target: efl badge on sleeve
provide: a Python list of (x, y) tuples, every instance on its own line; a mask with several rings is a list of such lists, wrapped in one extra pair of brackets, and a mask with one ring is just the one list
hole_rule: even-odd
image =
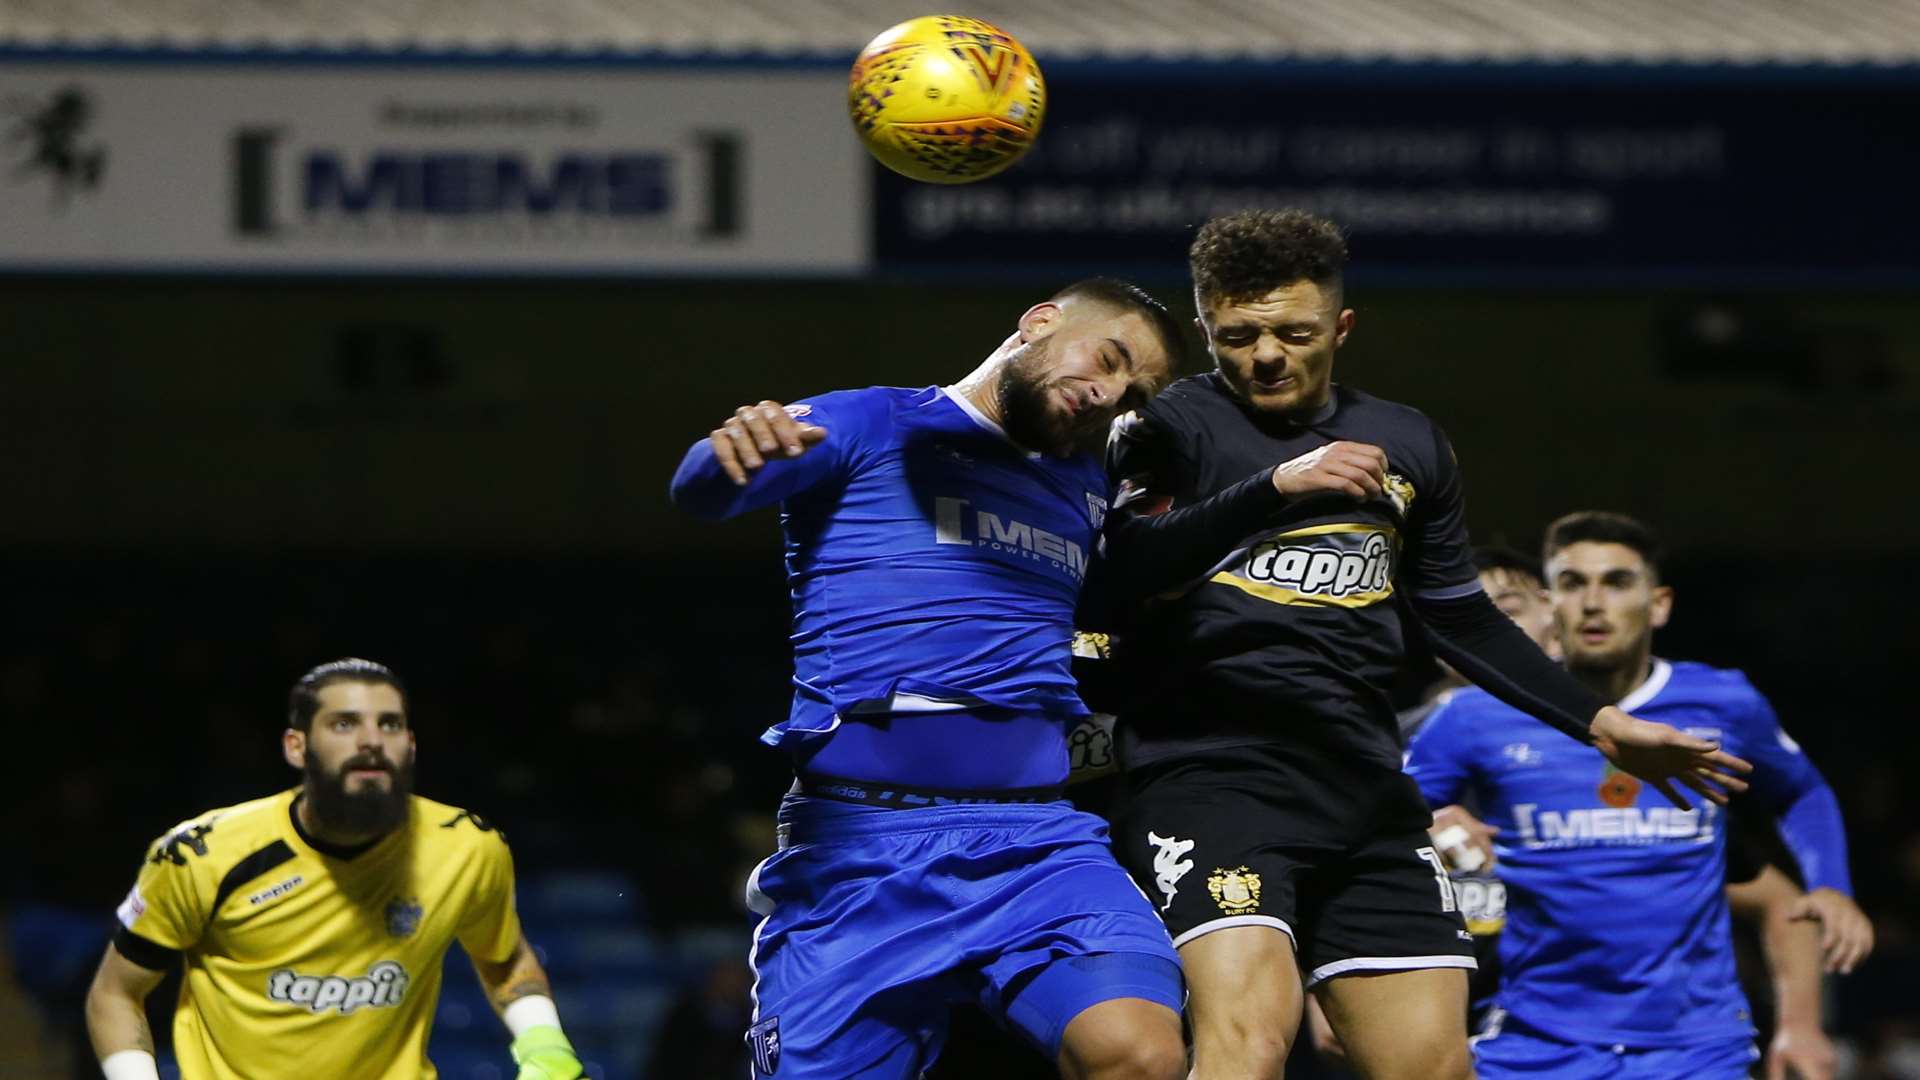
[(1210, 894), (1221, 909), (1231, 915), (1252, 911), (1258, 908), (1261, 894), (1261, 877), (1243, 865), (1230, 870), (1218, 869), (1208, 878), (1207, 886)]
[(771, 1076), (776, 1073), (781, 1051), (778, 1015), (752, 1025), (747, 1036), (751, 1046), (756, 1076)]

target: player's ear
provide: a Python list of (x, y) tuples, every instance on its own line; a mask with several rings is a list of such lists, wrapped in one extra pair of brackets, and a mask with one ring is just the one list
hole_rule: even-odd
[(1666, 626), (1672, 613), (1674, 592), (1671, 586), (1661, 585), (1653, 588), (1650, 615), (1650, 626), (1655, 630)]
[(1058, 303), (1051, 301), (1046, 301), (1029, 308), (1017, 322), (1022, 343), (1030, 342), (1046, 336), (1055, 329), (1064, 311)]
[(305, 770), (306, 738), (305, 733), (290, 727), (283, 731), (282, 743), (283, 757), (290, 766), (297, 770)]
[(1355, 326), (1356, 320), (1356, 314), (1354, 310), (1349, 308), (1341, 311), (1337, 318), (1335, 326), (1334, 343), (1336, 348), (1342, 345)]

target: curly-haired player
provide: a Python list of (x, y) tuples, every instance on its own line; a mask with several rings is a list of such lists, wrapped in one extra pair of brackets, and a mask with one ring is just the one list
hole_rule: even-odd
[(1470, 553), (1458, 467), (1444, 434), (1420, 412), (1332, 382), (1333, 359), (1356, 322), (1343, 300), (1344, 237), (1331, 222), (1300, 212), (1248, 211), (1207, 222), (1190, 248), (1197, 308), (1217, 370), (1183, 380), (1114, 425), (1108, 465), (1119, 490), (1107, 528), (1107, 579), (1120, 587), (1123, 624), (1112, 654), (1144, 687), (1122, 707), (1117, 733), (1128, 793), (1114, 827), (1114, 849), (1165, 917), (1187, 974), (1197, 1079), (1279, 1077), (1302, 1012), (1302, 983), (1313, 990), (1362, 1075), (1372, 1078), (1459, 1079), (1471, 1073), (1462, 1024), (1473, 947), (1427, 830), (1431, 818), (1416, 786), (1401, 773), (1397, 726), (1387, 688), (1404, 662), (1408, 618), (1423, 623), (1442, 659), (1498, 697), (1586, 744), (1679, 803), (1681, 785), (1720, 800), (1745, 763), (1667, 725), (1643, 722), (1602, 701), (1547, 658), (1484, 594)]

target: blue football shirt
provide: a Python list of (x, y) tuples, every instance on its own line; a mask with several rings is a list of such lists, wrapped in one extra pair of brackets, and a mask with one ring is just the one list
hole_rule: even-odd
[(688, 453), (673, 481), (674, 499), (695, 512), (718, 518), (779, 502), (793, 610), (794, 694), (788, 718), (766, 731), (762, 741), (790, 750), (805, 770), (856, 779), (963, 788), (1055, 786), (1067, 776), (1064, 725), (1085, 714), (1069, 668), (1074, 612), (1107, 505), (1102, 462), (1089, 455), (1058, 457), (1026, 451), (954, 390), (877, 387), (823, 394), (787, 406), (798, 419), (827, 429), (826, 439), (798, 459), (774, 458), (742, 489), (721, 474), (705, 439)]
[[(1479, 690), (1466, 688), (1438, 707), (1409, 746), (1407, 769), (1434, 808), (1476, 798), (1485, 821), (1503, 830), (1495, 839), (1498, 875), (1507, 888), (1506, 923), (1500, 946), (1503, 980), (1496, 1002), (1516, 1018), (1547, 1034), (1567, 1041), (1649, 1047), (1684, 1045), (1752, 1035), (1752, 1027), (1735, 972), (1724, 886), (1724, 811), (1701, 798), (1690, 812), (1677, 809), (1654, 789), (1612, 767), (1598, 750), (1558, 734)], [(1648, 680), (1618, 704), (1641, 719), (1665, 722), (1753, 762), (1752, 796), (1781, 817), (1782, 832), (1812, 887), (1849, 888), (1837, 803), (1819, 773), (1780, 726), (1770, 706), (1740, 672), (1656, 660)]]

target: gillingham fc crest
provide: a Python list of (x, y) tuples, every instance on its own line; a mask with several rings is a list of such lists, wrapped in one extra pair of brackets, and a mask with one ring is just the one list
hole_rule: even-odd
[(416, 931), (424, 910), (419, 903), (410, 899), (395, 899), (387, 905), (385, 912), (388, 933), (394, 937), (409, 937)]
[(1230, 870), (1218, 869), (1208, 878), (1207, 887), (1211, 896), (1223, 911), (1232, 914), (1242, 913), (1255, 910), (1259, 905), (1261, 890), (1261, 877), (1243, 865)]
[(755, 1076), (773, 1076), (777, 1071), (781, 1050), (779, 1030), (779, 1017), (775, 1016), (755, 1024), (747, 1031), (753, 1057)]

